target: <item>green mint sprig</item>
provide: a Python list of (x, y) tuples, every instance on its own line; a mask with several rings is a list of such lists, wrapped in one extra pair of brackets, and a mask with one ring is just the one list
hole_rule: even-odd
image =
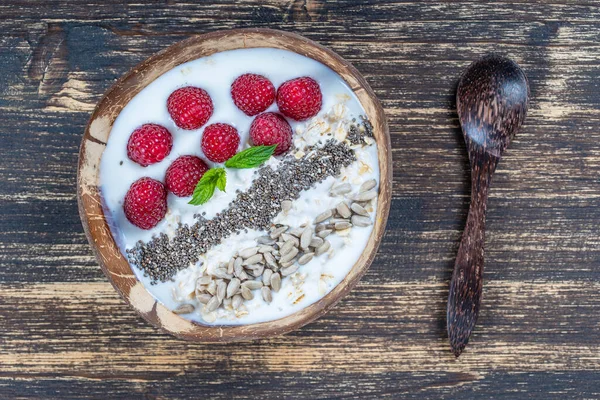
[[(202, 205), (209, 201), (212, 197), (216, 188), (224, 192), (226, 187), (226, 170), (222, 167), (210, 169), (204, 174), (196, 186), (191, 199), (188, 204), (195, 205)], [(230, 168), (239, 169), (254, 168), (259, 166), (269, 159), (275, 151), (276, 145), (269, 146), (257, 146), (251, 147), (235, 155), (225, 162), (225, 167)]]
[(270, 158), (274, 152), (277, 145), (273, 145), (269, 146), (254, 146), (238, 153), (225, 162), (225, 167), (231, 168), (242, 169), (258, 167), (259, 166)]
[(205, 204), (213, 195), (216, 187), (217, 188), (225, 193), (226, 181), (226, 172), (224, 168), (211, 168), (202, 177), (195, 188), (191, 199), (188, 204), (197, 205)]

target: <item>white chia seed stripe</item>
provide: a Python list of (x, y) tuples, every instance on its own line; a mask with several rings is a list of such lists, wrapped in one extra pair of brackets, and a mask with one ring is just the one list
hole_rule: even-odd
[(353, 150), (346, 144), (330, 140), (321, 148), (307, 149), (307, 156), (298, 160), (291, 156), (287, 156), (275, 171), (268, 165), (257, 170), (258, 176), (246, 192), (240, 192), (224, 211), (210, 220), (196, 214), (198, 221), (191, 226), (181, 224), (171, 240), (164, 232), (145, 243), (140, 241), (131, 249), (127, 250), (129, 262), (139, 267), (154, 283), (171, 279), (179, 271), (198, 261), (201, 255), (230, 235), (248, 229), (265, 230), (269, 228), (272, 220), (281, 210), (281, 201), (297, 199), (302, 191), (310, 188), (330, 176), (337, 176), (343, 167), (347, 166), (356, 160)]

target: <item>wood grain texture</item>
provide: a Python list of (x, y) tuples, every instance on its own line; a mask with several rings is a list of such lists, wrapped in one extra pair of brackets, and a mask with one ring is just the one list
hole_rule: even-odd
[[(594, 1), (576, 0), (493, 2), (465, 1), (228, 1), (210, 2), (170, 1), (124, 2), (120, 0), (56, 1), (8, 0), (0, 3), (0, 282), (0, 398), (199, 398), (387, 398), (478, 399), (482, 398), (593, 399), (600, 397), (600, 238), (600, 94), (600, 8)], [(75, 189), (77, 154), (82, 132), (96, 103), (117, 78), (138, 62), (188, 36), (221, 28), (268, 27), (293, 31), (326, 45), (351, 62), (364, 76), (383, 103), (391, 131), (394, 174), (393, 202), (387, 231), (375, 261), (356, 289), (326, 316), (290, 335), (249, 344), (217, 345), (189, 344), (158, 332), (135, 314), (118, 296), (103, 276), (86, 242), (77, 213)], [(484, 300), (475, 334), (461, 359), (455, 361), (445, 338), (445, 309), (450, 275), (466, 218), (470, 191), (468, 160), (454, 107), (455, 86), (462, 70), (475, 59), (491, 50), (513, 57), (527, 73), (532, 90), (527, 122), (508, 150), (496, 172), (488, 204)]]

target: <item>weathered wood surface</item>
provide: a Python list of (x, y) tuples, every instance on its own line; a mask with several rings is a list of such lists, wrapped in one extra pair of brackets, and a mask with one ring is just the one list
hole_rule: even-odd
[[(600, 397), (600, 180), (600, 8), (597, 2), (568, 0), (503, 2), (251, 1), (191, 2), (153, 1), (125, 4), (120, 0), (57, 1), (7, 0), (0, 3), (0, 313), (0, 398), (7, 398), (321, 398), (557, 398), (592, 399)], [(384, 104), (390, 125), (394, 160), (394, 197), (386, 236), (374, 264), (356, 289), (325, 317), (287, 336), (252, 343), (208, 346), (183, 342), (155, 331), (125, 305), (102, 275), (87, 244), (77, 215), (75, 180), (78, 145), (91, 110), (111, 83), (139, 61), (189, 35), (232, 27), (271, 27), (293, 31), (325, 44), (353, 63), (363, 73)], [(528, 117), (497, 170), (489, 198), (484, 299), (477, 328), (465, 353), (455, 361), (447, 344), (444, 319), (449, 280), (466, 214), (469, 196), (468, 162), (454, 107), (455, 84), (462, 70), (474, 59), (491, 50), (512, 56), (528, 74), (532, 95)]]

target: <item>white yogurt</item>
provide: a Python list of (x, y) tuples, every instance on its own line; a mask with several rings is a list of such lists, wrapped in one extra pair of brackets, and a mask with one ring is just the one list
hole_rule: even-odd
[[(339, 75), (319, 62), (289, 51), (265, 48), (257, 48), (222, 52), (183, 64), (162, 75), (135, 96), (119, 115), (114, 124), (100, 165), (100, 181), (105, 210), (111, 231), (122, 251), (133, 247), (138, 240), (147, 241), (162, 231), (172, 236), (179, 222), (190, 224), (194, 222), (193, 214), (205, 212), (208, 219), (227, 207), (236, 195), (236, 190), (247, 190), (253, 182), (253, 170), (227, 169), (227, 192), (216, 191), (212, 199), (203, 206), (188, 205), (189, 198), (179, 198), (169, 193), (167, 217), (152, 230), (142, 230), (128, 222), (122, 208), (122, 201), (130, 185), (139, 178), (148, 176), (163, 182), (166, 169), (178, 156), (194, 154), (208, 162), (201, 151), (200, 144), (203, 129), (188, 131), (179, 129), (170, 118), (166, 108), (167, 97), (176, 89), (188, 85), (201, 87), (211, 95), (215, 111), (206, 125), (217, 122), (227, 123), (236, 127), (241, 137), (241, 149), (248, 147), (248, 130), (254, 117), (248, 117), (235, 106), (230, 96), (230, 84), (241, 74), (251, 72), (266, 76), (277, 87), (287, 80), (301, 76), (310, 76), (319, 82), (323, 95), (323, 106), (319, 115), (308, 122), (289, 121), (295, 133), (294, 144), (299, 147), (320, 142), (332, 137), (343, 140), (345, 129), (351, 118), (364, 114), (364, 110), (357, 99)], [(355, 227), (344, 237), (330, 235), (332, 250), (301, 267), (297, 273), (282, 280), (282, 289), (273, 295), (273, 301), (269, 304), (264, 302), (256, 290), (254, 300), (244, 302), (249, 313), (237, 317), (221, 308), (210, 315), (202, 315), (198, 310), (184, 317), (206, 324), (246, 324), (274, 320), (291, 314), (313, 303), (325, 295), (343, 279), (364, 250), (373, 227), (360, 228)], [(281, 213), (274, 221), (296, 227), (305, 222), (312, 223), (316, 215), (338, 203), (342, 198), (329, 197), (328, 192), (333, 183), (344, 181), (356, 185), (373, 178), (379, 181), (379, 174), (376, 145), (355, 149), (358, 161), (343, 170), (339, 178), (330, 177), (313, 189), (303, 192), (289, 213)], [(254, 245), (254, 239), (265, 233), (252, 231), (228, 238), (202, 256), (201, 262), (179, 272), (173, 281), (152, 285), (139, 268), (132, 267), (138, 277), (152, 294), (167, 307), (175, 308), (183, 302), (200, 305), (190, 300), (196, 279), (206, 268), (229, 260), (237, 250)], [(144, 123), (157, 123), (164, 126), (172, 133), (174, 141), (171, 153), (162, 162), (143, 168), (127, 158), (126, 145), (131, 132)], [(276, 168), (279, 160), (272, 158), (268, 163)], [(278, 111), (274, 103), (267, 111)]]

